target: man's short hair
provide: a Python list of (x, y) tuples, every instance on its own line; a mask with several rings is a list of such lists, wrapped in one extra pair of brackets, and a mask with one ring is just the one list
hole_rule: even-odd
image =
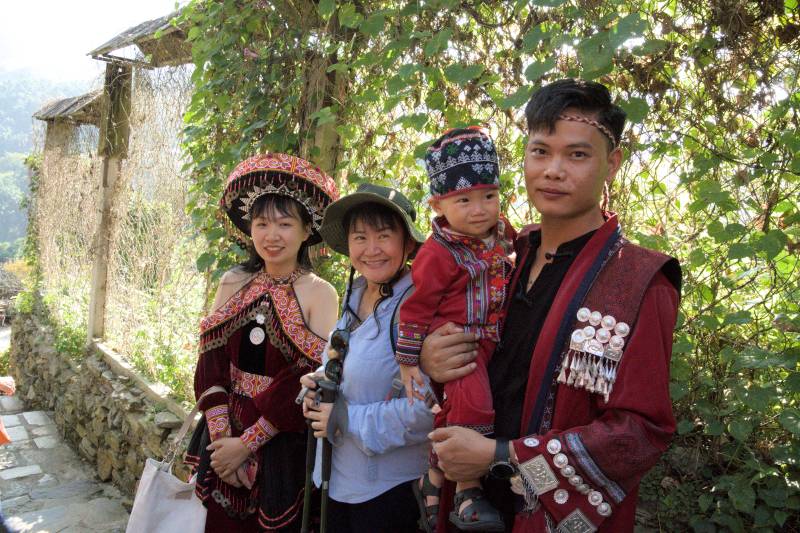
[(533, 94), (525, 109), (528, 131), (546, 130), (552, 133), (555, 129), (555, 124), (559, 117), (566, 109), (571, 108), (578, 110), (585, 114), (594, 115), (595, 120), (610, 130), (614, 138), (614, 142), (609, 141), (609, 147), (618, 146), (620, 142), (626, 119), (626, 113), (617, 105), (612, 102), (610, 93), (606, 86), (596, 82), (572, 79), (561, 79), (542, 87)]

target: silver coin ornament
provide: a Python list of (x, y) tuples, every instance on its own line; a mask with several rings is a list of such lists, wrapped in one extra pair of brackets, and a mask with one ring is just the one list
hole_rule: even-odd
[(579, 322), (586, 322), (589, 320), (591, 313), (590, 309), (589, 309), (585, 307), (580, 309), (579, 309), (577, 313), (577, 318)]
[(556, 439), (551, 439), (547, 444), (547, 448), (548, 452), (554, 455), (560, 452), (562, 448), (560, 441)]
[(602, 328), (610, 330), (614, 328), (616, 324), (616, 320), (613, 316), (609, 315), (605, 315), (601, 320), (601, 324)]
[(592, 490), (588, 495), (588, 500), (591, 505), (597, 506), (603, 502), (602, 494), (598, 491)]
[(598, 341), (604, 344), (609, 342), (611, 337), (611, 332), (607, 329), (602, 328), (597, 330), (595, 337)]
[(566, 455), (562, 453), (558, 453), (554, 456), (553, 461), (554, 465), (559, 469), (564, 467), (568, 465), (568, 459)]
[(616, 334), (622, 337), (626, 337), (630, 332), (630, 328), (628, 324), (624, 322), (619, 322), (615, 325), (614, 330)]
[(590, 325), (583, 328), (583, 332), (586, 339), (593, 339), (596, 333), (596, 329), (592, 326)]
[(569, 465), (566, 466), (560, 470), (560, 472), (564, 477), (568, 478), (574, 475), (575, 475), (576, 472), (573, 466)]
[(589, 324), (596, 327), (597, 326), (601, 324), (602, 316), (601, 312), (595, 311), (594, 311), (590, 313), (589, 322)]
[(590, 491), (591, 493), (591, 488), (586, 484), (581, 484), (576, 487), (576, 490), (581, 494), (585, 495), (589, 494)]
[(569, 494), (567, 490), (563, 489), (559, 489), (554, 492), (554, 499), (557, 504), (565, 504), (569, 498)]
[(266, 335), (265, 330), (259, 327), (256, 327), (251, 330), (249, 334), (249, 338), (250, 342), (254, 345), (259, 345), (265, 341)]
[(583, 483), (583, 479), (581, 476), (577, 475), (572, 475), (568, 480), (568, 481), (571, 485), (576, 486), (580, 485)]
[(611, 506), (607, 502), (603, 502), (598, 505), (596, 511), (597, 509), (598, 514), (605, 517), (610, 516), (612, 513)]
[(617, 335), (613, 335), (609, 340), (609, 345), (612, 349), (617, 350), (621, 350), (624, 346), (625, 342), (622, 336)]

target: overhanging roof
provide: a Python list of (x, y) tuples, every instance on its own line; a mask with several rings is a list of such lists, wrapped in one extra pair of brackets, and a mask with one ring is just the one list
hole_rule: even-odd
[[(113, 62), (117, 61), (142, 64), (153, 67), (182, 64), (191, 61), (191, 45), (187, 41), (183, 30), (171, 24), (171, 20), (180, 14), (180, 9), (165, 16), (144, 22), (125, 31), (88, 53), (94, 59)], [(144, 61), (120, 56), (112, 54), (130, 46), (136, 46), (150, 61)]]
[(58, 119), (68, 119), (78, 123), (95, 124), (99, 124), (100, 114), (100, 109), (102, 90), (97, 90), (82, 95), (49, 102), (36, 112), (33, 117), (39, 120), (48, 121), (52, 121)]

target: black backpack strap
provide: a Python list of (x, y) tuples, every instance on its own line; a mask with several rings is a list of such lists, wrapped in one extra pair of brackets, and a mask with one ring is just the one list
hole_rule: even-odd
[[(393, 355), (396, 351), (397, 341), (399, 334), (399, 310), (404, 301), (414, 293), (414, 287), (412, 283), (404, 291), (398, 301), (392, 313), (389, 332), (391, 348)], [(404, 392), (404, 388), (398, 371), (393, 380), (391, 390), (387, 396), (387, 400), (401, 397)]]
[(397, 340), (399, 333), (399, 310), (401, 306), (414, 292), (414, 287), (411, 283), (404, 291), (398, 301), (393, 311), (390, 323), (390, 341), (393, 354), (396, 352)]

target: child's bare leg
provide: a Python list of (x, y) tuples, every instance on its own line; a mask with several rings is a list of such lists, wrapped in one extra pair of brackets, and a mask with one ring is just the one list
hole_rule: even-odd
[[(444, 475), (442, 471), (436, 468), (430, 467), (428, 471), (428, 476), (431, 482), (435, 487), (440, 489), (442, 487), (444, 480)], [(439, 495), (426, 495), (426, 505), (435, 505), (439, 503)], [(422, 483), (422, 479), (420, 482)]]
[[(457, 482), (456, 487), (456, 492), (460, 492), (470, 488), (481, 488), (481, 484), (479, 478), (474, 480), (469, 480)], [(466, 499), (457, 511), (462, 514), (463, 510), (473, 501), (470, 499)]]

